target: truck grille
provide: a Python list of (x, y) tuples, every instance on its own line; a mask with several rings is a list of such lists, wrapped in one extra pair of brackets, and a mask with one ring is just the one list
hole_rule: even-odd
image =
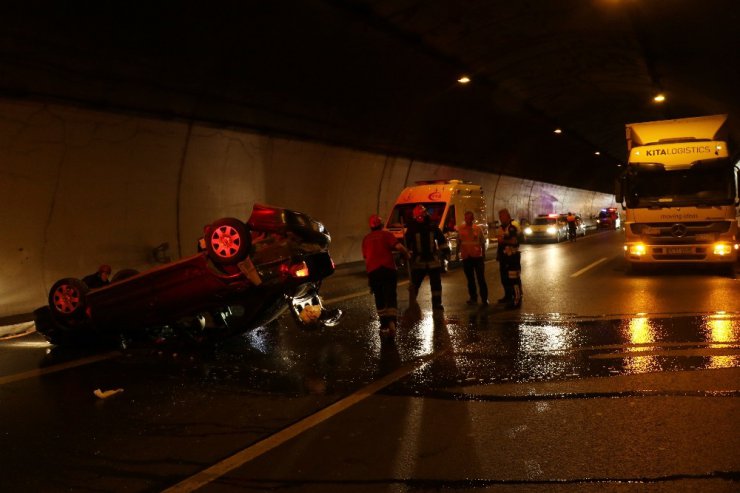
[[(701, 222), (665, 223), (636, 223), (629, 225), (633, 234), (644, 236), (645, 240), (654, 245), (671, 244), (685, 244), (710, 243), (715, 240), (715, 235), (729, 231), (730, 227), (730, 221), (705, 221)], [(700, 235), (704, 237), (696, 238)]]

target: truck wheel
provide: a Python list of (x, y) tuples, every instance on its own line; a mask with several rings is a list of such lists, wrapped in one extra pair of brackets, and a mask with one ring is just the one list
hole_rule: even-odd
[(83, 316), (87, 305), (86, 298), (89, 288), (81, 280), (74, 278), (65, 278), (56, 282), (51, 288), (48, 299), (50, 308), (53, 315), (57, 318), (64, 321), (77, 318)]
[(251, 248), (251, 238), (245, 224), (237, 218), (222, 218), (211, 224), (205, 237), (206, 247), (209, 256), (214, 263), (221, 265), (232, 265), (244, 260), (247, 256)]

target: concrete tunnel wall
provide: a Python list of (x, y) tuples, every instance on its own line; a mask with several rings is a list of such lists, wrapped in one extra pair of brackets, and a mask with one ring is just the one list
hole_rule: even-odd
[(0, 223), (3, 229), (0, 244), (0, 317), (27, 313), (46, 303), (48, 290), (55, 281), (64, 277), (80, 277), (95, 271), (100, 263), (110, 263), (114, 272), (127, 267), (142, 271), (158, 265), (153, 250), (160, 245), (162, 255), (173, 260), (196, 253), (196, 244), (204, 225), (227, 215), (247, 220), (255, 201), (300, 210), (325, 223), (333, 237), (331, 252), (337, 264), (361, 260), (360, 244), (367, 231), (367, 215), (377, 212), (386, 216), (403, 186), (424, 179), (462, 179), (482, 184), (486, 193), (489, 221), (496, 220), (496, 210), (506, 206), (515, 217), (530, 217), (539, 213), (575, 211), (587, 216), (615, 203), (613, 195), (370, 153), (309, 142), (210, 127), (199, 124), (85, 110), (67, 106), (0, 100)]

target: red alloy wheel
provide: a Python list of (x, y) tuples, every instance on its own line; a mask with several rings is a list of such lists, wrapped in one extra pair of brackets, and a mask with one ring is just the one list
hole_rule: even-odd
[(250, 233), (245, 224), (237, 218), (221, 218), (208, 226), (205, 241), (206, 245), (206, 249), (211, 260), (218, 265), (233, 265), (245, 259), (248, 255), (251, 249), (251, 238)]
[(239, 253), (242, 239), (238, 230), (230, 225), (222, 225), (211, 232), (211, 243), (213, 251), (220, 259), (229, 260), (233, 258)]
[(56, 311), (66, 315), (74, 313), (83, 304), (82, 299), (82, 294), (78, 288), (71, 284), (62, 284), (57, 287), (53, 293), (53, 304)]

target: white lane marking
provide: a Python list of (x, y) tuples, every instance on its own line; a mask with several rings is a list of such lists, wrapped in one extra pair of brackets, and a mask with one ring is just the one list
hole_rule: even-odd
[(598, 260), (578, 271), (574, 273), (569, 277), (573, 278), (576, 277), (582, 274), (596, 266), (609, 259), (605, 257)]
[(0, 376), (0, 385), (5, 384), (49, 374), (68, 369), (113, 358), (113, 357), (120, 356), (121, 352), (115, 351), (76, 360), (42, 369), (38, 369), (7, 376)]
[(446, 353), (446, 349), (418, 360), (393, 372), (323, 409), (231, 456), (205, 469), (169, 488), (165, 489), (162, 493), (191, 492), (200, 488), (237, 468), (277, 447), (330, 418), (369, 397), (385, 387), (419, 369), (430, 362), (435, 358)]

